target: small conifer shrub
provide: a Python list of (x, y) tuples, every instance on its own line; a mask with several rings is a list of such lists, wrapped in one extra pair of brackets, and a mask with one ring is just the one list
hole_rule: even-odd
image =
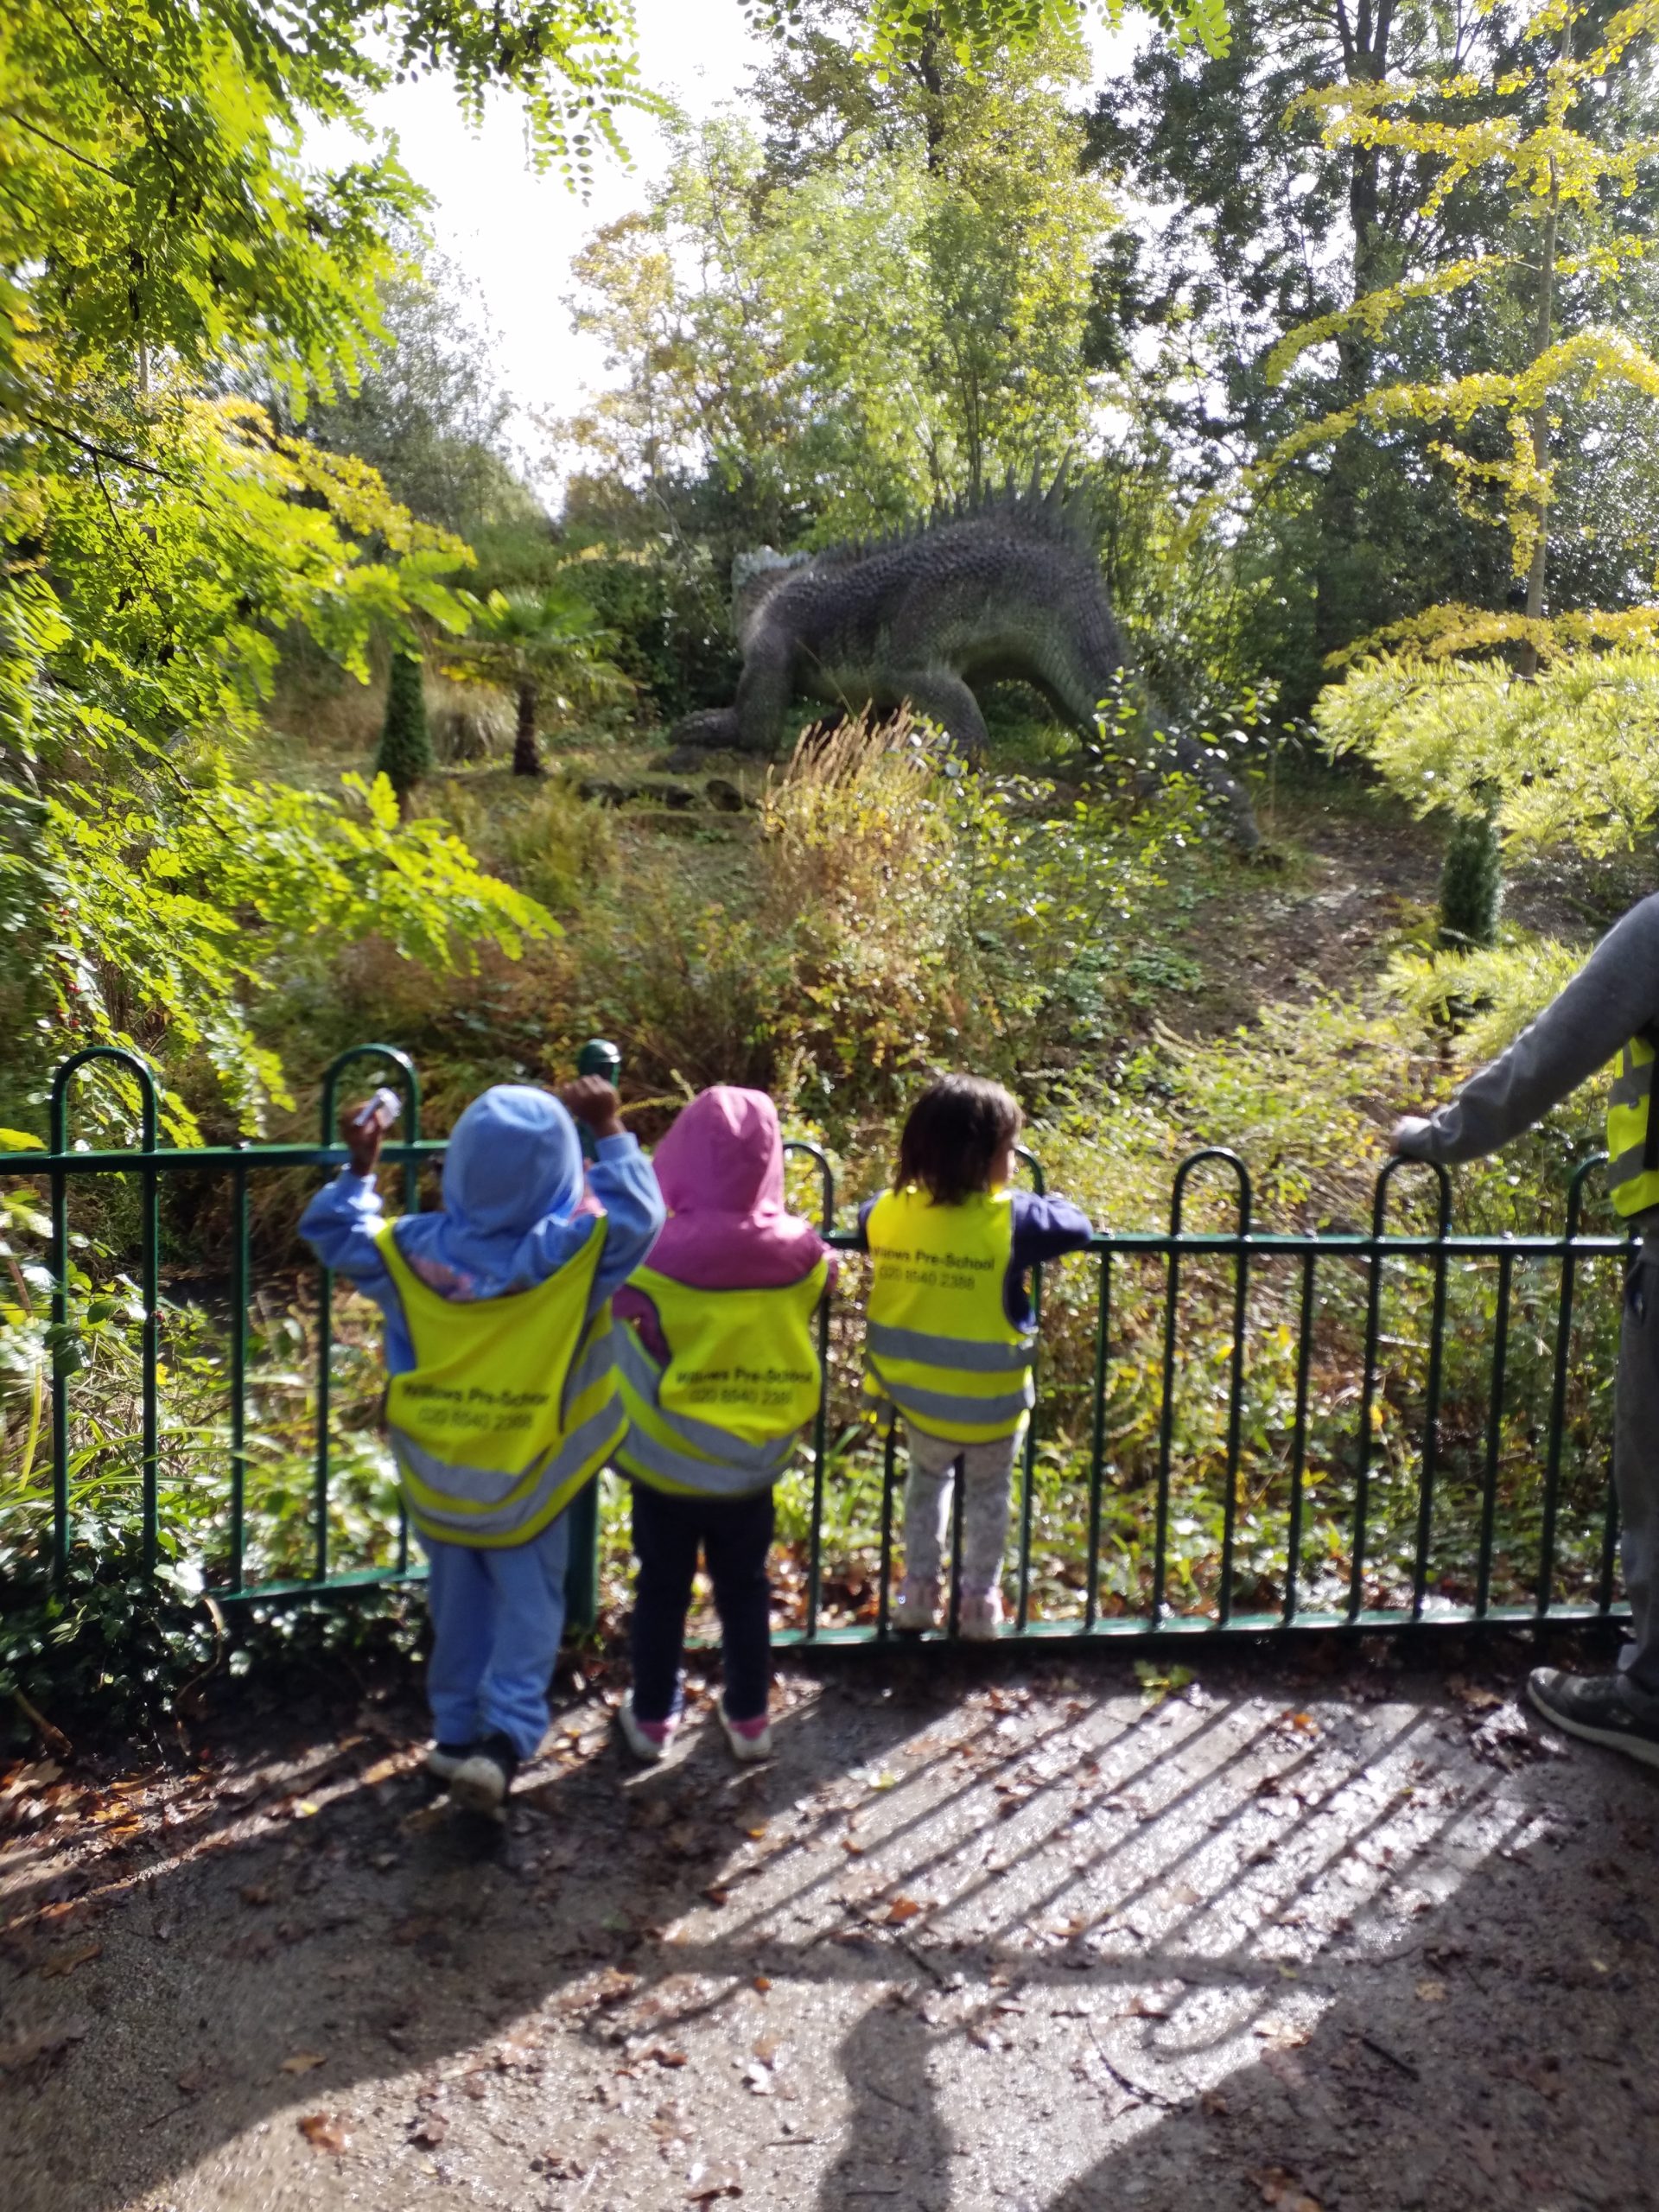
[(391, 662), (385, 717), (374, 764), (376, 773), (386, 776), (402, 804), (434, 765), (427, 721), (421, 658), (416, 653), (395, 652)]
[(1442, 945), (1454, 951), (1490, 948), (1496, 943), (1503, 888), (1499, 836), (1490, 810), (1458, 817), (1445, 852), (1440, 890), (1440, 936)]

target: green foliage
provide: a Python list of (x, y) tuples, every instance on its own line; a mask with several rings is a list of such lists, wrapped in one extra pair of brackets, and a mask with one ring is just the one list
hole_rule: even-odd
[[(949, 55), (963, 69), (983, 70), (1010, 48), (1019, 51), (1055, 29), (1077, 36), (1088, 11), (1084, 0), (874, 0), (868, 13), (872, 60), (884, 75), (906, 68), (937, 68), (941, 55)], [(1221, 0), (1154, 0), (1145, 11), (1183, 45), (1198, 43), (1214, 54), (1226, 52), (1230, 35), (1229, 10)], [(807, 0), (744, 0), (750, 20), (788, 40), (809, 13)], [(1107, 0), (1099, 12), (1116, 26), (1123, 21), (1122, 0)]]
[(1488, 812), (1459, 816), (1454, 821), (1444, 855), (1440, 887), (1440, 943), (1450, 950), (1489, 950), (1496, 942), (1503, 890), (1501, 847), (1496, 826)]
[(1039, 457), (1054, 461), (1088, 432), (1092, 395), (1084, 354), (1093, 276), (1115, 214), (1103, 188), (1081, 172), (1082, 127), (1062, 102), (1087, 67), (1082, 47), (1053, 29), (975, 79), (946, 56), (931, 90), (901, 74), (872, 99), (867, 64), (833, 29), (817, 29), (759, 92), (762, 118), (778, 110), (802, 149), (830, 134), (833, 148), (796, 161), (745, 120), (720, 119), (690, 133), (647, 212), (610, 226), (577, 258), (576, 327), (601, 339), (618, 377), (567, 429), (583, 461), (668, 503), (683, 521), (717, 525), (722, 566), (733, 550), (879, 528)]
[[(436, 822), (401, 823), (391, 785), (348, 777), (339, 800), (268, 785), (240, 785), (222, 772), (193, 792), (191, 807), (158, 823), (132, 799), (92, 811), (82, 790), (55, 791), (21, 815), (29, 849), (0, 855), (0, 897), (10, 875), (26, 912), (49, 912), (54, 923), (41, 976), (51, 994), (53, 1055), (60, 1057), (67, 1040), (144, 1047), (183, 1078), (197, 1067), (210, 1075), (240, 1128), (260, 1128), (269, 1102), (292, 1103), (279, 1059), (257, 1034), (255, 1010), (261, 996), (328, 963), (338, 946), (374, 933), (401, 958), (435, 973), (468, 967), (486, 943), (517, 958), (525, 940), (554, 934), (558, 927), (531, 899), (480, 869), (467, 849)], [(98, 1069), (84, 1079), (81, 1113), (109, 1136), (130, 1128), (121, 1084)], [(198, 1122), (182, 1095), (168, 1092), (162, 1124), (176, 1141), (195, 1141)]]
[(706, 543), (662, 531), (640, 505), (618, 486), (609, 486), (602, 504), (594, 500), (593, 480), (574, 479), (567, 496), (566, 524), (571, 543), (582, 548), (581, 588), (609, 638), (608, 653), (622, 673), (667, 721), (702, 708), (729, 704), (741, 669), (728, 617), (729, 579), (718, 574)]
[[(533, 0), (485, 10), (468, 0), (369, 12), (356, 0), (310, 0), (296, 10), (127, 0), (73, 21), (48, 0), (22, 0), (0, 27), (0, 1071), (9, 1120), (25, 1120), (67, 1039), (147, 1047), (172, 1084), (221, 1083), (244, 1126), (282, 1082), (251, 1008), (275, 978), (257, 958), (305, 963), (340, 950), (318, 931), (393, 926), (410, 952), (446, 960), (483, 932), (505, 945), (545, 922), (505, 886), (486, 886), (453, 840), (397, 831), (379, 796), (314, 804), (232, 780), (235, 752), (256, 730), (284, 638), (297, 632), (365, 681), (377, 640), (462, 626), (465, 611), (446, 581), (469, 559), (460, 542), (410, 517), (363, 461), (320, 450), (229, 387), (259, 382), (288, 419), (352, 386), (381, 338), (380, 302), (419, 195), (389, 153), (318, 171), (298, 151), (306, 121), (353, 121), (363, 98), (400, 70), (448, 67), (474, 117), (493, 85), (520, 94), (537, 156), (582, 172), (621, 106), (642, 104), (626, 49), (626, 11), (606, 0)], [(415, 890), (457, 898), (454, 922), (413, 918)], [(194, 1128), (189, 1102), (174, 1091), (169, 1127)], [(316, 884), (333, 885), (326, 915), (304, 903)]]
[(395, 652), (391, 661), (385, 719), (374, 765), (376, 776), (387, 780), (401, 804), (406, 803), (414, 788), (432, 769), (432, 758), (424, 697), (423, 659), (417, 652)]
[(361, 459), (377, 470), (393, 498), (420, 520), (454, 532), (477, 548), (514, 534), (547, 541), (551, 533), (541, 505), (519, 480), (507, 429), (513, 400), (497, 381), (493, 364), (499, 343), (472, 287), (455, 266), (412, 236), (403, 244), (404, 260), (377, 289), (380, 329), (353, 386), (309, 409), (304, 426), (313, 442)]
[(1659, 652), (1641, 647), (1557, 655), (1545, 661), (1534, 681), (1517, 683), (1501, 664), (1387, 653), (1367, 659), (1320, 696), (1314, 720), (1332, 753), (1363, 753), (1419, 815), (1444, 808), (1463, 817), (1480, 816), (1491, 804), (1506, 849), (1529, 852), (1562, 843), (1596, 861), (1649, 849), (1659, 810)]
[(562, 720), (576, 708), (625, 699), (631, 687), (605, 652), (610, 642), (595, 612), (567, 574), (540, 586), (493, 592), (483, 601), (470, 601), (471, 626), (466, 639), (454, 648), (445, 671), (454, 677), (480, 679), (516, 691), (518, 702), (518, 730), (514, 758), (516, 772), (539, 772), (536, 741), (538, 712), (548, 699)]
[(837, 1132), (861, 1115), (893, 1115), (916, 1073), (941, 1065), (972, 1065), (1024, 1086), (1034, 1070), (1077, 1066), (1108, 1034), (1132, 917), (1160, 886), (1164, 849), (1192, 831), (1185, 802), (1147, 815), (1089, 799), (1050, 807), (1039, 786), (1015, 778), (971, 775), (919, 730), (893, 732), (858, 722), (802, 749), (764, 794), (751, 881), (743, 893), (677, 864), (676, 848), (633, 851), (610, 894), (588, 900), (569, 947), (581, 978), (581, 1027), (625, 1039), (629, 1067), (655, 1091), (729, 1081), (766, 1087)]

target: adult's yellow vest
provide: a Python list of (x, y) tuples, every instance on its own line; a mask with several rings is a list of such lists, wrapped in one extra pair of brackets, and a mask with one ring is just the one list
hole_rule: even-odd
[(774, 1483), (787, 1465), (798, 1432), (817, 1408), (822, 1389), (822, 1370), (810, 1325), (827, 1282), (828, 1262), (794, 1285), (765, 1289), (697, 1290), (645, 1267), (635, 1271), (629, 1284), (652, 1299), (671, 1355), (665, 1368), (654, 1359), (631, 1324), (618, 1325), (618, 1366), (628, 1427), (614, 1461), (627, 1475), (672, 1493), (727, 1497), (751, 1494)]
[(1627, 1217), (1659, 1206), (1659, 1124), (1652, 1111), (1652, 1090), (1656, 1061), (1656, 1039), (1651, 1033), (1632, 1038), (1622, 1050), (1619, 1072), (1612, 1086), (1606, 1121), (1606, 1147), (1609, 1157), (1608, 1177), (1616, 1211)]
[(896, 1407), (913, 1429), (964, 1444), (1015, 1435), (1033, 1401), (1034, 1335), (1011, 1324), (1004, 1308), (1004, 1286), (1013, 1249), (1013, 1198), (1007, 1192), (981, 1192), (955, 1205), (941, 1206), (912, 1185), (880, 1197), (867, 1218), (867, 1240), (874, 1264), (868, 1312), (864, 1389), (885, 1431)]
[(416, 1364), (391, 1380), (387, 1395), (391, 1433), (410, 1520), (429, 1538), (471, 1547), (503, 1548), (526, 1543), (550, 1523), (608, 1459), (626, 1423), (616, 1386), (610, 1303), (588, 1321), (588, 1308), (607, 1227), (601, 1217), (574, 1256), (540, 1285), (499, 1298), (448, 1301), (412, 1272), (387, 1224), (376, 1238), (399, 1297)]

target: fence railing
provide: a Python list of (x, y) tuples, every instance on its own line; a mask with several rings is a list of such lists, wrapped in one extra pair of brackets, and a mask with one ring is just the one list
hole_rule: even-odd
[[(1026, 1438), (1008, 1565), (1013, 1632), (1045, 1639), (1552, 1620), (1613, 1615), (1617, 1526), (1607, 1433), (1619, 1270), (1629, 1237), (1584, 1233), (1580, 1218), (1590, 1160), (1573, 1175), (1560, 1236), (1454, 1234), (1446, 1173), (1392, 1161), (1377, 1179), (1370, 1228), (1303, 1234), (1255, 1229), (1250, 1175), (1234, 1153), (1210, 1147), (1179, 1164), (1166, 1230), (1098, 1231), (1087, 1251), (1033, 1285), (1042, 1324), (1036, 1411)], [(66, 1062), (52, 1090), (48, 1151), (6, 1156), (7, 1173), (48, 1199), (48, 1467), (9, 1468), (0, 1491), (0, 1541), (16, 1560), (21, 1532), (36, 1529), (52, 1575), (63, 1578), (84, 1540), (129, 1543), (141, 1573), (189, 1567), (219, 1599), (264, 1599), (391, 1582), (420, 1573), (375, 1419), (378, 1331), (337, 1317), (334, 1284), (317, 1270), (315, 1306), (291, 1296), (292, 1274), (255, 1283), (252, 1204), (257, 1179), (344, 1164), (332, 1137), (341, 1077), (366, 1059), (391, 1068), (405, 1094), (405, 1135), (382, 1152), (410, 1209), (443, 1142), (422, 1139), (416, 1071), (395, 1047), (370, 1044), (340, 1055), (324, 1077), (320, 1144), (162, 1147), (151, 1076), (133, 1057), (97, 1046)], [(903, 1453), (877, 1442), (859, 1404), (856, 1230), (838, 1219), (834, 1173), (817, 1147), (788, 1146), (845, 1272), (820, 1321), (827, 1384), (797, 1469), (780, 1487), (785, 1636), (818, 1643), (887, 1636)], [(133, 1087), (142, 1140), (133, 1150), (76, 1150), (69, 1141), (69, 1087), (80, 1069), (102, 1060)], [(212, 1217), (229, 1272), (191, 1281), (164, 1302), (163, 1215), (182, 1231)], [(578, 1531), (572, 1618), (592, 1620), (600, 1516), (590, 1491)], [(72, 1193), (105, 1190), (105, 1257), (76, 1262)], [(1390, 1231), (1389, 1211), (1428, 1195), (1430, 1219)]]

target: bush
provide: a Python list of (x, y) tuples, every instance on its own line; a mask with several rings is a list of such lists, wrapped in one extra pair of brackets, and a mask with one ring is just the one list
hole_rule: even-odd
[(422, 661), (417, 655), (398, 652), (391, 662), (385, 721), (375, 760), (375, 775), (385, 775), (403, 804), (415, 787), (430, 772), (433, 763), (426, 714)]
[(1489, 949), (1496, 943), (1503, 890), (1501, 849), (1497, 829), (1489, 813), (1483, 810), (1457, 817), (1444, 856), (1440, 890), (1440, 938), (1443, 948), (1465, 951)]

